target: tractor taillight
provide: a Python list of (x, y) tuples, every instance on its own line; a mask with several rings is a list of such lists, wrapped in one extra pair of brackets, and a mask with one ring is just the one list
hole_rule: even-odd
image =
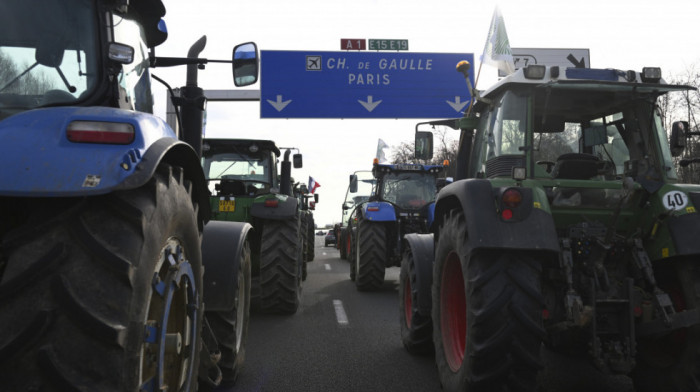
[(278, 206), (279, 201), (276, 199), (266, 199), (264, 203), (264, 206), (270, 208), (277, 208)]
[(502, 193), (501, 198), (501, 212), (500, 214), (502, 219), (506, 221), (513, 219), (515, 214), (513, 210), (518, 208), (522, 203), (523, 199), (523, 195), (518, 189), (514, 188), (509, 188)]
[(511, 188), (503, 193), (501, 198), (503, 206), (510, 208), (516, 208), (521, 204), (522, 200), (522, 194), (517, 189)]
[(505, 209), (501, 212), (501, 216), (504, 220), (508, 220), (512, 219), (513, 215), (513, 211), (509, 209)]
[(126, 123), (101, 122), (97, 121), (72, 121), (67, 128), (67, 137), (69, 141), (77, 143), (119, 144), (129, 144), (133, 142), (135, 135), (134, 125)]

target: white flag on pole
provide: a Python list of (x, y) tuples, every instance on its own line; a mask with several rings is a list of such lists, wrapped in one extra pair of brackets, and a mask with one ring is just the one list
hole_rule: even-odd
[(376, 154), (376, 158), (377, 158), (379, 163), (383, 163), (388, 162), (388, 160), (385, 155), (384, 150), (385, 148), (389, 148), (390, 146), (384, 142), (380, 137), (378, 140), (378, 142)]
[(483, 53), (480, 59), (482, 63), (494, 66), (508, 74), (514, 73), (515, 69), (512, 53), (504, 22), (503, 17), (498, 6), (495, 7)]

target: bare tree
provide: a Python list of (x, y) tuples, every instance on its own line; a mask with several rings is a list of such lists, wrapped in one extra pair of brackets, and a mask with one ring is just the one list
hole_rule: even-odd
[(411, 162), (420, 164), (441, 165), (447, 159), (450, 163), (447, 172), (447, 176), (454, 176), (457, 152), (458, 150), (458, 140), (455, 140), (450, 134), (453, 130), (443, 127), (436, 127), (434, 134), (435, 144), (433, 158), (430, 160), (420, 160), (415, 158), (415, 141), (407, 142), (403, 142), (397, 146), (392, 147), (392, 163), (406, 163)]
[[(697, 113), (700, 113), (700, 92), (694, 90), (669, 93), (662, 97), (659, 103), (659, 107), (664, 123), (665, 128), (670, 135), (673, 121), (688, 121), (691, 133), (700, 131), (700, 127), (698, 123)], [(677, 165), (677, 169), (680, 181), (684, 183), (700, 183), (700, 164), (693, 164), (683, 167), (679, 165), (680, 160), (700, 157), (700, 138), (696, 137), (692, 137), (687, 140), (686, 147), (681, 155), (675, 159)], [(696, 87), (700, 86), (700, 71), (698, 64), (688, 67), (685, 73), (678, 75), (672, 75), (667, 81), (672, 84), (679, 84), (692, 86)]]

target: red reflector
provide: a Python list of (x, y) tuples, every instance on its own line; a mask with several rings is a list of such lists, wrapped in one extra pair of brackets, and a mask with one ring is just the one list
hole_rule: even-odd
[(501, 215), (504, 220), (508, 220), (512, 219), (513, 215), (513, 214), (512, 210), (508, 209), (504, 209), (501, 214)]
[(266, 201), (265, 199), (264, 206), (266, 207), (275, 208), (279, 207), (278, 206), (279, 201), (276, 199), (267, 199)]
[(542, 315), (543, 319), (548, 320), (550, 318), (550, 314), (548, 310), (547, 309), (543, 309), (542, 311)]
[(367, 208), (368, 211), (379, 211), (379, 207), (377, 206), (372, 206)]
[(135, 134), (134, 128), (131, 124), (121, 123), (114, 123), (90, 121), (73, 121), (68, 125), (66, 133), (67, 137), (71, 142), (80, 143), (118, 144), (129, 144), (133, 142)]
[(514, 208), (520, 205), (522, 201), (522, 194), (517, 190), (512, 188), (505, 191), (502, 196), (502, 201), (503, 205), (509, 208)]
[(643, 312), (641, 307), (639, 306), (635, 306), (633, 310), (635, 317), (639, 317), (642, 316)]

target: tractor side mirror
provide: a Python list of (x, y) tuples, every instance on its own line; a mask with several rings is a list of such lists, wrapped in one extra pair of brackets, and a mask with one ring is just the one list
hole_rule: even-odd
[(672, 156), (676, 157), (681, 155), (686, 145), (687, 132), (689, 128), (689, 123), (685, 121), (677, 121), (672, 123), (672, 129), (670, 139), (670, 145)]
[(357, 175), (353, 175), (350, 175), (350, 182), (349, 189), (350, 193), (356, 193), (358, 190), (358, 182)]
[(433, 136), (432, 132), (426, 131), (416, 131), (415, 136), (415, 159), (429, 160), (433, 158)]
[(293, 157), (293, 167), (299, 169), (297, 168), (302, 168), (302, 154), (294, 154)]
[(257, 45), (252, 42), (247, 42), (249, 43), (240, 44), (234, 47), (232, 58), (232, 64), (234, 83), (238, 87), (251, 85), (257, 82), (259, 71), (258, 52)]

